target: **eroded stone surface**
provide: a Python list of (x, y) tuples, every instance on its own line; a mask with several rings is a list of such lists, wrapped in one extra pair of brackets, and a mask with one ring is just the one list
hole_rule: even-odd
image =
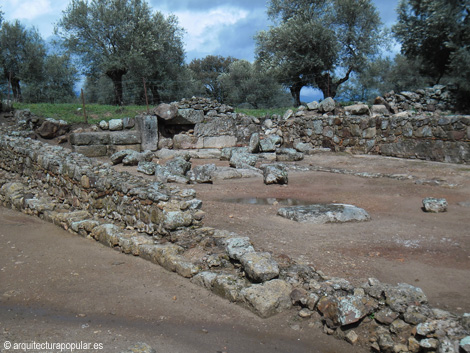
[(341, 204), (313, 204), (315, 205), (303, 206), (295, 206), (285, 207), (278, 210), (278, 215), (292, 220), (297, 222), (304, 223), (322, 224), (323, 223), (338, 223), (356, 221), (366, 221), (370, 220), (369, 214), (364, 210), (353, 205)]

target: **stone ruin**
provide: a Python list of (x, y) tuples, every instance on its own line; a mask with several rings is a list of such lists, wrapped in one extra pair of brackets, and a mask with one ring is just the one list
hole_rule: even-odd
[[(64, 123), (40, 120), (28, 113), (15, 113), (20, 131), (2, 131), (0, 142), (0, 200), (2, 205), (41, 217), (77, 234), (94, 239), (108, 246), (156, 263), (233, 302), (243, 305), (264, 318), (295, 307), (300, 318), (316, 318), (325, 332), (354, 344), (365, 345), (378, 352), (470, 352), (470, 314), (460, 316), (430, 306), (421, 289), (408, 284), (389, 285), (372, 278), (357, 288), (345, 279), (330, 277), (311, 266), (256, 250), (248, 237), (227, 231), (204, 227), (202, 205), (192, 189), (181, 189), (171, 183), (213, 182), (219, 178), (234, 177), (232, 172), (264, 175), (266, 183), (288, 183), (286, 162), (302, 159), (303, 155), (325, 150), (371, 153), (463, 163), (469, 161), (470, 117), (403, 111), (395, 104), (392, 97), (384, 97), (382, 103), (370, 107), (360, 104), (340, 109), (331, 99), (299, 108), (298, 112), (289, 111), (283, 116), (256, 118), (234, 113), (232, 108), (204, 99), (195, 98), (157, 107), (149, 115), (118, 121), (102, 122), (90, 132), (71, 132), (69, 139), (73, 151), (91, 155), (112, 156), (111, 162), (137, 166), (143, 174), (156, 175), (154, 180), (114, 171), (111, 164), (104, 164), (57, 146), (50, 146), (30, 138), (34, 129), (41, 136), (49, 123), (57, 126), (49, 129), (60, 135), (68, 133)], [(190, 159), (208, 157), (230, 160), (229, 170), (207, 165), (191, 168)], [(164, 166), (153, 162), (154, 156), (168, 160)], [(349, 214), (357, 212), (366, 220), (370, 217), (362, 210), (351, 212), (347, 206)], [(339, 205), (332, 205), (335, 213)]]

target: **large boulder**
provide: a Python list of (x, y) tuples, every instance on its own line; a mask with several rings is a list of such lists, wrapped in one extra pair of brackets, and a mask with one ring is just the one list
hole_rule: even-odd
[(256, 284), (242, 290), (241, 293), (250, 309), (263, 318), (267, 318), (286, 310), (290, 309), (292, 305), (290, 295), (292, 289), (290, 284), (282, 280), (276, 279), (260, 284)]
[(288, 174), (287, 169), (285, 166), (278, 164), (273, 164), (271, 165), (266, 165), (262, 166), (264, 181), (265, 185), (276, 184), (288, 184)]
[(70, 131), (70, 126), (67, 122), (60, 120), (50, 119), (46, 119), (39, 127), (35, 132), (43, 138), (48, 139), (52, 139), (56, 137), (64, 135)]
[(370, 115), (370, 111), (368, 106), (365, 104), (353, 104), (355, 105), (348, 106), (344, 108), (345, 112), (350, 114), (353, 115)]
[(176, 175), (184, 176), (188, 173), (191, 168), (191, 164), (189, 155), (186, 155), (182, 156), (178, 156), (166, 162), (165, 166), (168, 169), (171, 174)]
[(288, 219), (302, 223), (322, 224), (325, 223), (339, 223), (355, 221), (366, 221), (370, 220), (369, 214), (364, 210), (356, 206), (344, 204), (314, 204), (306, 206), (292, 206), (280, 208), (277, 214)]
[(190, 181), (194, 183), (212, 183), (213, 181), (213, 175), (217, 169), (215, 164), (207, 164), (205, 165), (197, 166), (192, 169), (188, 174)]
[(279, 276), (279, 267), (276, 261), (272, 257), (270, 253), (248, 252), (240, 257), (240, 261), (243, 267), (248, 278), (255, 282), (265, 282), (270, 280)]
[(153, 110), (153, 113), (158, 117), (166, 121), (173, 119), (178, 115), (178, 106), (175, 104), (169, 104), (163, 103), (159, 105)]
[(232, 153), (229, 163), (231, 167), (239, 169), (240, 168), (245, 168), (254, 167), (256, 164), (258, 160), (258, 156), (253, 154), (241, 152), (234, 152), (236, 153)]
[(332, 112), (335, 108), (335, 102), (333, 98), (329, 97), (319, 103), (318, 110), (323, 113), (325, 113)]
[(259, 144), (259, 148), (261, 152), (275, 152), (276, 148), (280, 146), (282, 142), (282, 138), (280, 136), (276, 135), (270, 135), (264, 139), (260, 140)]

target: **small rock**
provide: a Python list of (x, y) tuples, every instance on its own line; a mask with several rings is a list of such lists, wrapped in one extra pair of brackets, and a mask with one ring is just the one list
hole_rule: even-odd
[(422, 200), (424, 212), (428, 212), (435, 213), (446, 212), (447, 210), (448, 205), (446, 199), (442, 198), (441, 199), (433, 198), (426, 198)]
[(461, 340), (459, 344), (460, 349), (464, 352), (466, 353), (470, 353), (470, 336), (467, 336)]
[(304, 308), (300, 310), (298, 314), (300, 316), (298, 317), (305, 318), (309, 318), (313, 315), (313, 311), (310, 310), (306, 308)]
[(145, 343), (139, 342), (134, 345), (130, 347), (126, 350), (121, 352), (122, 353), (156, 353), (156, 351), (149, 345)]
[(109, 122), (109, 130), (112, 131), (118, 131), (123, 130), (123, 124), (122, 119), (111, 119)]
[(359, 337), (358, 336), (355, 332), (355, 331), (352, 330), (348, 332), (345, 337), (346, 341), (351, 344), (354, 345), (358, 342)]
[(287, 169), (285, 166), (278, 164), (275, 164), (271, 165), (266, 165), (262, 167), (263, 171), (264, 182), (266, 185), (275, 184), (288, 184), (288, 174)]

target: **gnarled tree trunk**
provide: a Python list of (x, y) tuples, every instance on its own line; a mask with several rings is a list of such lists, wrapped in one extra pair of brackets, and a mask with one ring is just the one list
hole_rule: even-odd
[(122, 106), (124, 102), (123, 101), (123, 90), (122, 77), (127, 73), (127, 69), (115, 69), (111, 70), (107, 70), (106, 75), (112, 80), (114, 88), (115, 98), (114, 104), (117, 105)]

